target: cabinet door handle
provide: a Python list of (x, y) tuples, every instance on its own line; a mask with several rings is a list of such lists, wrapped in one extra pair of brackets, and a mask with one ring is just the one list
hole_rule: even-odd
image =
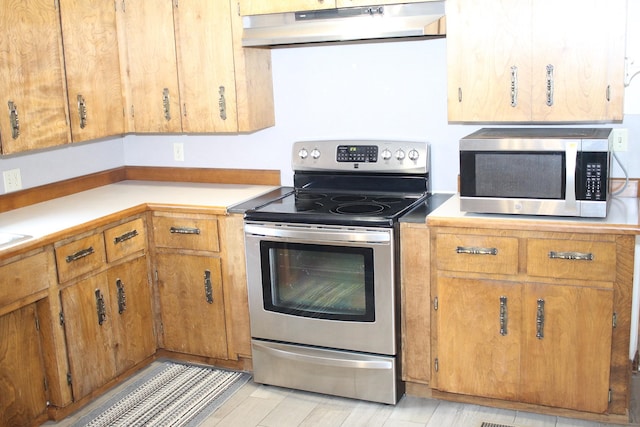
[(517, 108), (518, 88), (518, 67), (516, 66), (512, 66), (511, 69), (511, 106), (515, 108), (516, 106)]
[(592, 253), (570, 252), (562, 252), (550, 251), (548, 255), (550, 259), (576, 260), (592, 261), (594, 259), (594, 255)]
[(499, 249), (495, 248), (472, 247), (457, 246), (456, 253), (461, 254), (484, 255), (497, 255)]
[(90, 248), (83, 249), (70, 255), (69, 255), (65, 258), (67, 263), (69, 263), (73, 262), (90, 255), (94, 253), (94, 251), (93, 247), (88, 247)]
[(499, 316), (500, 324), (500, 334), (505, 337), (508, 333), (507, 326), (508, 321), (507, 302), (507, 296), (500, 296), (500, 312)]
[(169, 89), (167, 88), (163, 88), (162, 98), (165, 121), (171, 121), (170, 102)]
[(106, 308), (103, 295), (102, 294), (99, 289), (96, 289), (95, 292), (96, 306), (98, 322), (99, 325), (102, 325), (106, 319)]
[(11, 99), (8, 103), (11, 130), (13, 139), (17, 139), (20, 134), (20, 129), (18, 113), (17, 106)]
[(220, 85), (219, 90), (219, 113), (220, 117), (223, 121), (227, 119), (226, 104), (225, 91), (225, 87)]
[(121, 280), (122, 279), (117, 279), (116, 282), (117, 291), (118, 309), (119, 314), (122, 314), (126, 309), (126, 297), (124, 285)]
[(213, 304), (213, 293), (211, 277), (211, 273), (209, 270), (205, 270), (204, 273), (204, 279), (205, 295), (207, 303), (212, 304)]
[(546, 68), (546, 106), (553, 106), (554, 102), (554, 66), (550, 63)]
[(114, 238), (114, 244), (118, 244), (130, 239), (138, 235), (138, 233), (136, 229), (133, 230), (125, 233), (121, 235)]
[(200, 233), (200, 229), (198, 228), (182, 227), (171, 227), (170, 229), (170, 233), (175, 234), (192, 234), (199, 235)]
[(545, 303), (544, 299), (538, 299), (537, 302), (536, 325), (536, 338), (540, 339), (544, 339), (544, 326), (545, 316), (544, 311)]
[(77, 97), (78, 113), (80, 121), (80, 128), (83, 129), (86, 127), (87, 119), (87, 110), (86, 103), (84, 97), (80, 94), (78, 94)]

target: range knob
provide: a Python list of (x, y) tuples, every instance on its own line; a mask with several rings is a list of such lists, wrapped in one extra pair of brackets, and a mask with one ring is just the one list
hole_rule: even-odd
[(388, 149), (384, 149), (381, 154), (383, 160), (389, 160), (392, 156), (392, 152)]
[(415, 161), (419, 158), (419, 153), (417, 150), (413, 149), (409, 151), (408, 156), (410, 160)]
[(313, 159), (318, 159), (320, 156), (320, 151), (316, 148), (315, 148), (311, 151), (311, 155)]
[(405, 157), (405, 152), (401, 149), (400, 149), (396, 151), (395, 155), (397, 160), (403, 160)]
[(298, 154), (301, 159), (306, 159), (308, 156), (308, 150), (307, 152), (306, 148), (301, 148), (303, 149), (300, 149)]

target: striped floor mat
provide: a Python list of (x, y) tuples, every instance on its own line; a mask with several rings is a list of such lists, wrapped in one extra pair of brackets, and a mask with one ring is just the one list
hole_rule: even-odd
[(250, 374), (168, 361), (142, 372), (139, 379), (135, 380), (107, 402), (83, 417), (71, 427), (154, 426), (182, 426), (195, 427), (209, 416), (230, 396), (250, 378)]

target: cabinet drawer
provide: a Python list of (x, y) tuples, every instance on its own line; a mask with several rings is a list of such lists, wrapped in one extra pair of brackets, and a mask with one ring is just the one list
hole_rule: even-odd
[(100, 233), (71, 242), (55, 248), (57, 269), (59, 282), (62, 283), (86, 273), (101, 268), (106, 262), (104, 241), (102, 232)]
[(143, 220), (139, 218), (106, 230), (104, 233), (105, 238), (106, 254), (108, 262), (113, 262), (146, 248), (146, 233)]
[(48, 288), (50, 281), (49, 273), (52, 272), (52, 266), (53, 260), (51, 252), (44, 252), (39, 254), (10, 263), (0, 267), (0, 307), (10, 304), (37, 292)]
[(541, 239), (527, 239), (527, 273), (532, 276), (557, 278), (578, 279), (605, 281), (614, 281), (616, 276), (616, 244), (612, 242)]
[(503, 274), (516, 274), (518, 270), (518, 239), (510, 237), (471, 235), (438, 234), (436, 238), (436, 264), (438, 270)]
[(219, 252), (218, 231), (217, 220), (213, 217), (193, 215), (167, 216), (162, 216), (158, 215), (153, 217), (154, 242), (157, 247), (187, 249)]

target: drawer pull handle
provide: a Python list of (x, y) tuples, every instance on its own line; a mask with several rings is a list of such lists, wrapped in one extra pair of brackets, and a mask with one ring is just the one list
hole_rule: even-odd
[(508, 332), (507, 329), (508, 318), (507, 307), (507, 296), (500, 296), (500, 312), (499, 316), (500, 324), (500, 333), (502, 336), (506, 336)]
[(102, 325), (106, 319), (106, 308), (103, 295), (101, 293), (99, 289), (96, 289), (95, 292), (96, 305), (98, 322), (99, 325)]
[(537, 302), (536, 326), (536, 338), (540, 339), (544, 339), (544, 323), (545, 317), (544, 313), (545, 301), (542, 299), (538, 299)]
[(130, 239), (138, 235), (138, 234), (137, 230), (133, 230), (128, 232), (114, 238), (114, 244), (118, 244)]
[(10, 125), (13, 139), (17, 139), (20, 134), (20, 129), (18, 111), (16, 104), (10, 100), (8, 103), (9, 112), (10, 120)]
[(122, 314), (126, 309), (126, 296), (125, 292), (124, 285), (121, 280), (122, 279), (117, 279), (116, 282), (117, 291), (118, 309), (119, 314)]
[(560, 252), (550, 251), (548, 255), (550, 259), (576, 260), (593, 261), (594, 257), (592, 253), (568, 252)]
[(484, 255), (497, 255), (498, 251), (497, 248), (493, 248), (471, 247), (466, 247), (458, 246), (456, 249), (456, 253), (461, 254)]
[(204, 280), (205, 294), (207, 303), (212, 304), (213, 304), (213, 292), (211, 278), (211, 273), (209, 270), (205, 270), (204, 275)]
[(66, 262), (69, 263), (73, 262), (90, 255), (94, 253), (94, 251), (93, 247), (88, 247), (90, 248), (83, 249), (66, 257)]
[(175, 234), (193, 234), (198, 235), (200, 234), (200, 230), (199, 228), (179, 227), (171, 227), (170, 229), (170, 233)]

